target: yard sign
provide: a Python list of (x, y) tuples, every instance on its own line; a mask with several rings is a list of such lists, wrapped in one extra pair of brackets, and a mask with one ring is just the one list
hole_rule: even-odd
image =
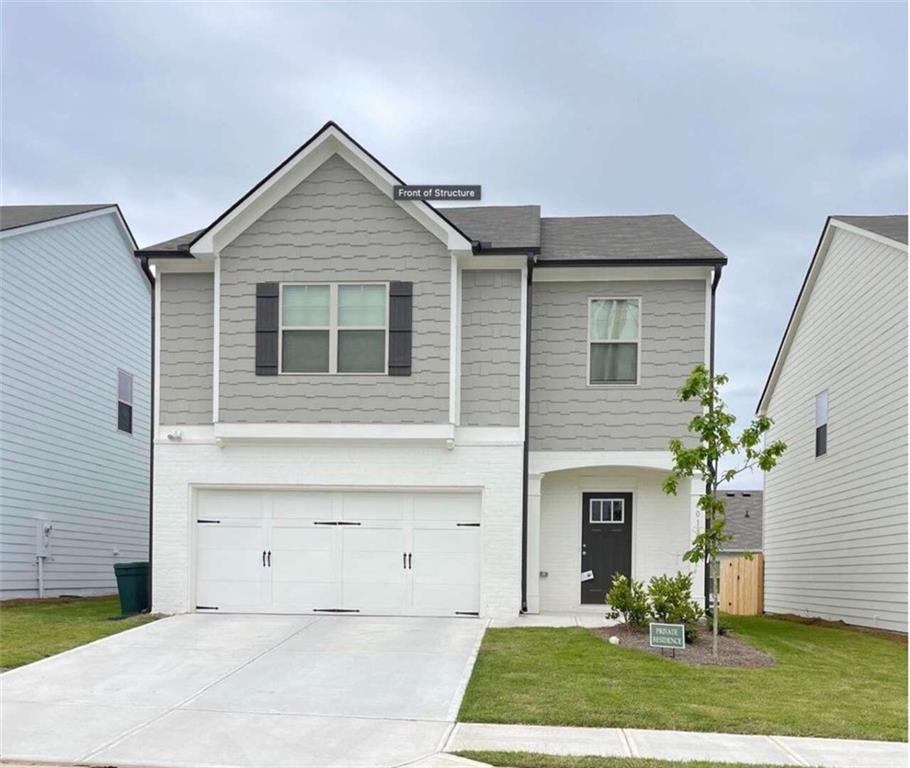
[(681, 649), (685, 649), (685, 626), (680, 624), (649, 623), (650, 646), (660, 648)]

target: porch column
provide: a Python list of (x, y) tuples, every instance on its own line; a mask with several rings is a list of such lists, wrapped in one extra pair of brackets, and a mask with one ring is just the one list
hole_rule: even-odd
[[(690, 544), (696, 535), (704, 531), (705, 525), (704, 517), (698, 506), (698, 498), (704, 491), (704, 482), (699, 478), (689, 479), (690, 487)], [(705, 603), (705, 569), (703, 560), (699, 560), (694, 569), (695, 573), (693, 581), (692, 598), (704, 607)], [(691, 568), (692, 564), (681, 562), (681, 566), (687, 566)]]
[(527, 586), (527, 613), (539, 614), (540, 606), (540, 588), (539, 584), (540, 562), (540, 525), (541, 503), (541, 483), (543, 475), (528, 474), (527, 553), (527, 572), (526, 576)]

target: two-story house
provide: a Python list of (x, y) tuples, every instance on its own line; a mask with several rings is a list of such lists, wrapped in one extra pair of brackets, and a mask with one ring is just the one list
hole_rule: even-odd
[(668, 439), (683, 436), (695, 409), (678, 401), (675, 392), (691, 369), (711, 357), (713, 293), (726, 258), (673, 215), (545, 218), (537, 206), (435, 208), (424, 202), (392, 200), (398, 177), (335, 124), (329, 123), (206, 228), (136, 252), (160, 275), (156, 288), (157, 432), (155, 438), (153, 609), (157, 611), (350, 612), (367, 614), (512, 616), (525, 611), (600, 610), (613, 572), (643, 578), (688, 567), (680, 559), (700, 525), (693, 486), (670, 498), (660, 490), (670, 464)]
[(151, 422), (151, 277), (134, 258), (136, 244), (117, 204), (0, 206), (0, 599), (109, 593), (115, 591), (114, 563), (147, 559), (149, 541), (150, 432)]

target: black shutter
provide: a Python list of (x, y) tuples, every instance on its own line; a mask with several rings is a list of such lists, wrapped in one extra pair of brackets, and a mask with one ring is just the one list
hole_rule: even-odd
[(279, 285), (276, 281), (268, 283), (258, 283), (256, 287), (256, 326), (255, 371), (256, 375), (278, 375), (278, 347), (279, 297)]
[(390, 376), (411, 376), (412, 348), (412, 320), (413, 282), (391, 281), (389, 291), (389, 363), (388, 368)]

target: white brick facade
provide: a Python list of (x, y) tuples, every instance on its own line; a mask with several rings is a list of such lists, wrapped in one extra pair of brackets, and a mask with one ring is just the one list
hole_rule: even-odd
[(193, 489), (200, 487), (327, 488), (392, 489), (475, 489), (482, 493), (481, 615), (499, 617), (518, 615), (521, 602), (521, 509), (522, 449), (520, 445), (458, 446), (449, 451), (443, 443), (342, 442), (286, 444), (236, 444), (219, 447), (212, 442), (155, 445), (154, 549), (153, 556), (153, 612), (179, 613), (191, 610), (194, 586)]

